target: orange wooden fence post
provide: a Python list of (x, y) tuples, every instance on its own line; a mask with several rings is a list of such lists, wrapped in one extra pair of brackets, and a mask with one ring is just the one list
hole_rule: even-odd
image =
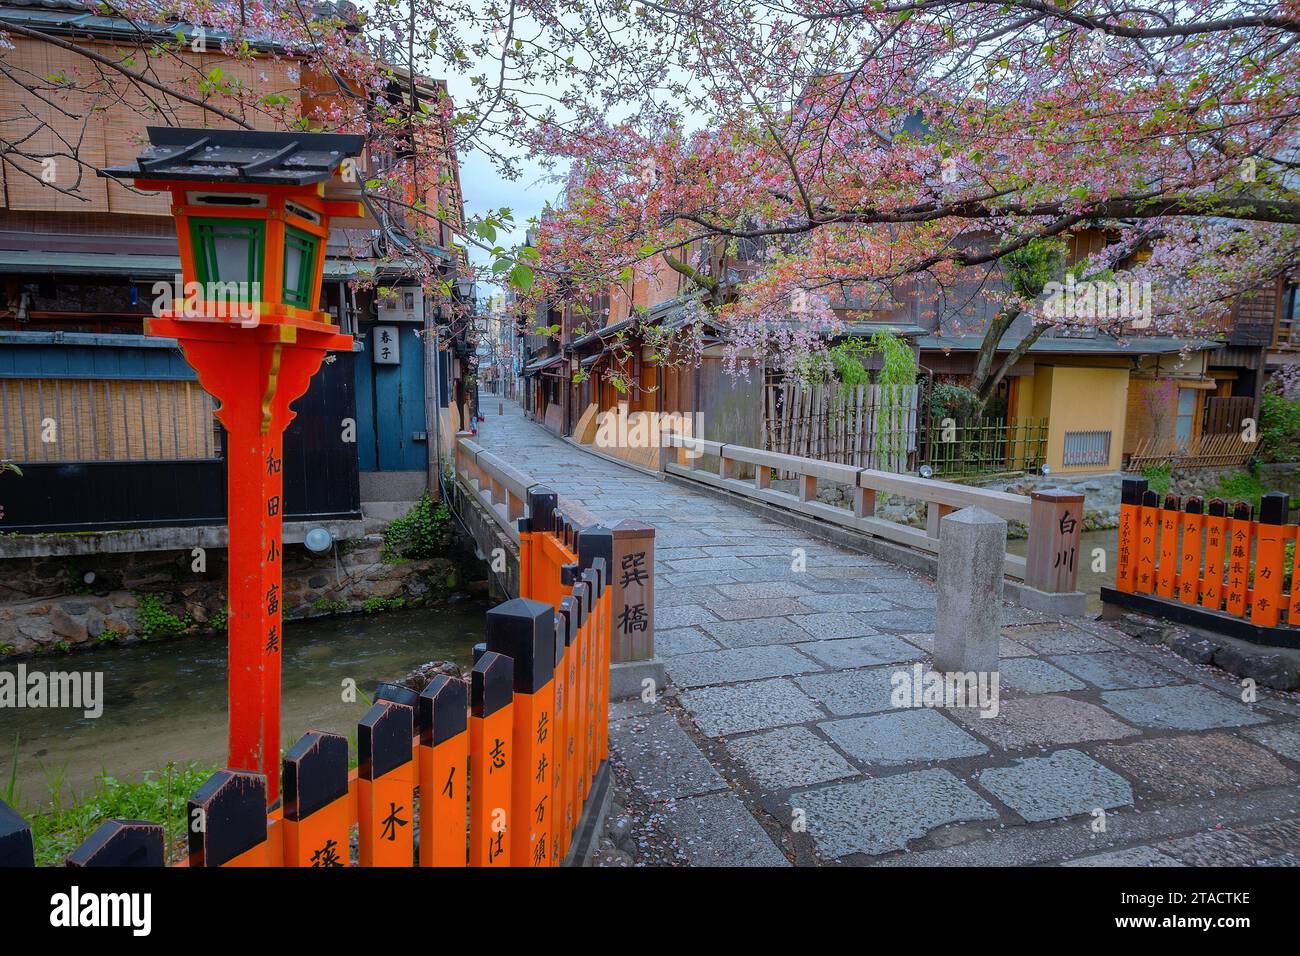
[(1219, 610), (1222, 602), (1224, 572), (1225, 544), (1227, 540), (1227, 526), (1225, 502), (1215, 497), (1208, 504), (1208, 515), (1204, 520), (1206, 531), (1205, 539), (1204, 572), (1202, 586), (1201, 605), (1214, 610)]
[(309, 731), (286, 754), (283, 761), (284, 811), (283, 864), (287, 867), (347, 867), (350, 861), (350, 831), (355, 811), (349, 798), (348, 741), (340, 735)]
[(550, 788), (552, 765), (550, 754), (554, 730), (554, 658), (555, 610), (547, 603), (520, 598), (508, 601), (487, 612), (486, 635), (488, 648), (514, 660), (513, 729), (515, 752), (511, 785), (512, 790), (510, 819), (514, 828), (511, 843), (511, 864), (515, 866), (549, 866), (551, 842), (554, 837)]
[(1200, 580), (1202, 555), (1203, 501), (1200, 497), (1193, 496), (1188, 499), (1181, 520), (1181, 556), (1179, 569), (1178, 596), (1180, 601), (1187, 604), (1196, 604), (1200, 595)]
[(1142, 497), (1147, 489), (1147, 479), (1125, 477), (1122, 481), (1118, 548), (1119, 550), (1116, 575), (1116, 590), (1131, 594), (1135, 589), (1139, 562), (1140, 540), (1140, 508)]
[(273, 861), (269, 855), (266, 779), (262, 774), (243, 771), (218, 770), (190, 797), (187, 806), (189, 865), (193, 867), (227, 867), (270, 866)]
[(512, 762), (516, 757), (513, 746), (513, 715), (512, 690), (514, 666), (511, 658), (488, 650), (476, 663), (471, 674), (470, 761), (470, 866), (509, 866), (513, 823), (510, 819)]
[(1157, 592), (1161, 597), (1172, 598), (1175, 592), (1175, 578), (1177, 569), (1180, 498), (1176, 495), (1167, 493), (1159, 513), (1160, 528), (1159, 557), (1157, 568)]
[(600, 627), (603, 622), (599, 575), (593, 568), (582, 570), (582, 581), (586, 585), (589, 609), (588, 658), (589, 690), (587, 695), (586, 730), (584, 741), (584, 751), (586, 759), (586, 777), (589, 791), (594, 784), (596, 773), (600, 762), (597, 756), (599, 741), (597, 723), (599, 711), (598, 702), (603, 683), (600, 666)]
[(467, 789), (469, 749), (467, 685), (458, 678), (440, 676), (433, 679), (420, 695), (417, 709), (421, 750), (419, 764), (421, 805), (420, 866), (425, 867), (437, 866), (464, 867), (467, 859), (466, 834), (468, 799)]
[(575, 745), (578, 718), (576, 704), (578, 696), (578, 679), (577, 672), (580, 611), (572, 595), (562, 598), (558, 611), (565, 622), (564, 634), (565, 640), (564, 735), (558, 746), (561, 751), (563, 824), (561, 828), (561, 856), (567, 852), (577, 820), (575, 805), (576, 784)]
[(414, 832), (413, 795), (415, 783), (412, 745), (414, 716), (411, 706), (378, 699), (358, 723), (358, 796), (359, 860), (362, 867), (400, 866), (407, 867), (414, 865)]
[(15, 810), (0, 800), (0, 868), (35, 867), (34, 843), (30, 824)]
[(565, 832), (566, 820), (564, 802), (564, 747), (566, 738), (567, 674), (567, 662), (566, 658), (567, 642), (568, 616), (557, 611), (553, 617), (552, 651), (554, 699), (553, 708), (553, 725), (548, 748), (543, 752), (551, 762), (549, 782), (552, 833), (550, 849), (551, 865), (558, 865), (563, 851), (566, 847)]
[(1232, 518), (1228, 521), (1228, 570), (1226, 612), (1238, 616), (1244, 616), (1248, 597), (1251, 551), (1254, 526), (1252, 506), (1240, 501), (1234, 506)]
[(103, 823), (66, 858), (66, 865), (71, 868), (92, 868), (161, 867), (165, 865), (165, 838), (163, 825), (139, 820), (108, 820)]
[(1262, 496), (1259, 520), (1256, 530), (1258, 541), (1257, 546), (1251, 614), (1251, 623), (1268, 627), (1277, 626), (1280, 616), (1279, 612), (1283, 601), (1283, 581), (1285, 574), (1285, 524), (1288, 511), (1289, 499), (1285, 493), (1271, 492)]
[[(577, 639), (575, 645), (578, 651), (576, 664), (577, 676), (575, 707), (576, 714), (573, 737), (573, 756), (575, 767), (575, 784), (574, 815), (575, 824), (580, 817), (589, 786), (586, 746), (589, 726), (588, 715), (591, 678), (590, 657), (591, 608), (590, 591), (585, 583), (579, 581), (571, 584), (571, 593), (577, 609)], [(575, 566), (569, 569), (571, 581)]]
[(1152, 593), (1156, 586), (1157, 537), (1159, 528), (1158, 507), (1159, 497), (1156, 492), (1149, 490), (1143, 493), (1142, 503), (1139, 509), (1139, 533), (1138, 568), (1136, 580), (1137, 591), (1141, 593)]
[(558, 496), (545, 486), (536, 486), (528, 490), (527, 500), (528, 512), (527, 525), (530, 535), (529, 572), (527, 587), (525, 587), (521, 569), (521, 579), (520, 596), (545, 602), (554, 606), (555, 602), (549, 596), (558, 583), (549, 579), (549, 563), (546, 558), (545, 544), (542, 538), (553, 531)]

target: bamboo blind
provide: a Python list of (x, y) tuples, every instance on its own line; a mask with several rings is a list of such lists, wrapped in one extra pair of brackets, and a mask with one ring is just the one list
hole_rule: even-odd
[(221, 456), (213, 414), (216, 402), (196, 382), (52, 379), (8, 379), (0, 381), (0, 457), (22, 463), (213, 459)]

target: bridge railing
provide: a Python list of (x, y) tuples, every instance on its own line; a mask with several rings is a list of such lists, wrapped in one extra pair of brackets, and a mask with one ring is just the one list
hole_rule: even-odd
[[(485, 644), (479, 646), (470, 679), (437, 676), (419, 693), (401, 684), (381, 684), (356, 728), (356, 768), (349, 770), (349, 742), (341, 734), (309, 731), (283, 756), (284, 799), (268, 812), (266, 776), (233, 768), (217, 771), (188, 802), (187, 865), (204, 867), (461, 866), (555, 866), (570, 853), (586, 804), (601, 787), (608, 746), (612, 533), (605, 528), (577, 528), (552, 508), (525, 520), (522, 536), (529, 557), (524, 596), (487, 611)], [(113, 820), (105, 822), (66, 859), (69, 866), (163, 866), (167, 836), (161, 823)], [(0, 802), (0, 865), (34, 865), (31, 825)]]
[[(621, 664), (654, 660), (654, 527), (627, 517), (607, 529), (584, 507), (555, 493), (472, 440), (467, 432), (459, 433), (455, 456), (455, 473), (465, 488), (520, 549), (520, 593), (546, 600), (554, 596), (548, 583), (563, 579), (565, 560), (560, 545), (581, 540), (593, 542), (596, 530), (612, 538), (606, 549), (610, 562), (613, 613), (608, 622), (612, 663)], [(547, 536), (530, 538), (523, 527), (549, 532)]]
[[(661, 471), (934, 555), (939, 551), (939, 530), (942, 517), (959, 508), (978, 507), (1028, 528), (1027, 556), (1007, 555), (1004, 572), (1028, 587), (1049, 594), (1076, 592), (1084, 495), (1056, 489), (1035, 492), (1027, 496), (785, 454), (673, 433), (663, 436), (660, 460)], [(876, 504), (883, 493), (926, 503), (926, 530), (877, 517)], [(829, 481), (849, 488), (852, 508), (844, 508), (817, 499), (817, 481)], [(772, 473), (793, 475), (797, 485), (796, 494), (771, 488)], [(755, 478), (745, 481), (736, 476), (741, 464), (753, 466)], [(715, 472), (701, 466), (706, 456), (719, 462)]]

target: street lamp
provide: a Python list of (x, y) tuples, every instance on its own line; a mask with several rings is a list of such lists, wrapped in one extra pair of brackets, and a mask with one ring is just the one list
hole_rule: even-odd
[(363, 218), (360, 202), (326, 200), (324, 184), (361, 154), (363, 138), (349, 135), (149, 127), (150, 146), (134, 165), (99, 170), (100, 175), (133, 182), (137, 188), (170, 192), (176, 225), (184, 288), (172, 296), (172, 306), (146, 321), (146, 334), (176, 339), (204, 389), (220, 401), (216, 414), (228, 432), (229, 684), (229, 768), (263, 772), (271, 804), (279, 798), (283, 479), (282, 435), (294, 415), (289, 404), (304, 394), (328, 350), (351, 350), (352, 343), (318, 307), (330, 217)]

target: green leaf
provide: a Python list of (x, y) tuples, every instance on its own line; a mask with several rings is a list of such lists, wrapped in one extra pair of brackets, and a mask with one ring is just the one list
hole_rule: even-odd
[(521, 292), (526, 293), (530, 291), (533, 285), (535, 277), (533, 270), (528, 266), (522, 263), (517, 263), (510, 273), (510, 284)]

